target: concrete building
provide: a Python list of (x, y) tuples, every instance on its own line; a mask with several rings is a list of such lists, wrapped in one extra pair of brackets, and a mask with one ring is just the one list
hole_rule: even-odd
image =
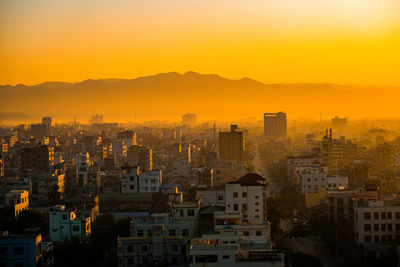
[(141, 266), (146, 264), (159, 265), (184, 265), (186, 262), (186, 256), (187, 244), (193, 235), (190, 222), (184, 221), (174, 221), (169, 219), (169, 213), (156, 213), (151, 215), (151, 220), (136, 219), (131, 221), (131, 237), (118, 237), (118, 266)]
[(237, 125), (231, 125), (231, 131), (229, 132), (219, 132), (219, 158), (222, 159), (231, 159), (235, 160), (239, 164), (243, 162), (243, 154), (244, 148), (243, 133), (239, 131), (237, 131)]
[(329, 190), (337, 190), (341, 189), (344, 190), (348, 188), (348, 177), (344, 176), (334, 175), (332, 176), (328, 176), (326, 179), (326, 188)]
[(251, 224), (263, 224), (267, 221), (266, 216), (267, 216), (266, 203), (266, 180), (262, 177), (255, 173), (249, 173), (236, 181), (228, 183), (225, 187), (226, 199), (226, 212), (235, 211), (240, 211), (243, 217), (241, 221)]
[(384, 200), (370, 201), (365, 205), (357, 205), (355, 209), (354, 223), (355, 231), (355, 240), (358, 244), (362, 244), (366, 246), (377, 245), (381, 244), (387, 241), (390, 241), (396, 238), (400, 238), (400, 199), (395, 199), (393, 200)]
[(42, 237), (40, 234), (12, 235), (8, 234), (8, 232), (0, 232), (0, 265), (5, 267), (24, 266), (31, 267), (42, 266), (46, 266), (47, 259), (43, 259), (42, 242)]
[(214, 181), (213, 179), (214, 185), (215, 186), (220, 186), (232, 181), (239, 179), (241, 177), (246, 174), (246, 166), (243, 164), (236, 163), (236, 161), (235, 160), (227, 159), (222, 159), (218, 160), (213, 173)]
[(137, 166), (132, 166), (128, 164), (124, 164), (121, 168), (121, 193), (138, 193), (139, 191), (139, 167)]
[(152, 170), (153, 166), (153, 153), (152, 149), (146, 146), (131, 145), (133, 146), (129, 146), (127, 153), (128, 160), (130, 164), (139, 166), (141, 170), (145, 171), (149, 171)]
[(343, 220), (352, 221), (354, 214), (354, 209), (353, 205), (356, 198), (356, 194), (354, 191), (346, 190), (337, 190), (333, 191), (327, 191), (327, 212), (330, 220), (337, 222)]
[(280, 112), (276, 113), (264, 113), (264, 133), (266, 138), (269, 139), (273, 139), (286, 138), (287, 134), (287, 120), (286, 113)]
[(5, 196), (5, 203), (7, 207), (11, 210), (14, 215), (14, 216), (18, 216), (23, 210), (27, 210), (29, 207), (29, 192), (26, 190), (12, 190), (8, 192), (7, 192)]
[(245, 267), (250, 266), (259, 267), (257, 266), (274, 267), (280, 267), (284, 265), (284, 255), (273, 250), (265, 248), (263, 244), (257, 244), (257, 241), (251, 240), (244, 240), (239, 244), (224, 244), (215, 239), (199, 238), (197, 239), (193, 239), (190, 246), (190, 267), (207, 266), (213, 267), (222, 266), (241, 266)]
[(91, 217), (83, 218), (77, 218), (76, 213), (73, 211), (66, 210), (65, 205), (57, 205), (53, 206), (49, 212), (49, 233), (51, 241), (56, 241), (60, 242), (71, 239), (74, 235), (81, 239), (85, 239), (91, 232)]
[(139, 166), (132, 166), (127, 163), (121, 167), (121, 193), (125, 194), (126, 193), (154, 193), (159, 192), (160, 188), (162, 184), (162, 170), (153, 170), (146, 172), (141, 173)]
[(126, 131), (122, 132), (119, 132), (117, 136), (117, 138), (118, 140), (123, 142), (127, 147), (134, 145), (138, 145), (137, 144), (136, 132), (130, 131)]
[(152, 170), (145, 173), (143, 173), (139, 174), (139, 193), (154, 193), (159, 192), (160, 187), (162, 184), (162, 171), (160, 170)]
[(39, 145), (39, 146), (30, 147), (22, 149), (20, 163), (21, 169), (26, 170), (48, 170), (54, 166), (54, 147), (50, 146)]

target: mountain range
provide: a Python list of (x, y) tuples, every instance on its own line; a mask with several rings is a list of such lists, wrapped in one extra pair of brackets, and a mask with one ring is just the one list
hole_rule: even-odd
[(339, 115), (343, 116), (347, 115), (355, 117), (399, 117), (400, 87), (388, 86), (341, 85), (330, 83), (310, 83), (266, 84), (247, 78), (232, 80), (213, 74), (201, 74), (191, 71), (183, 74), (172, 72), (131, 79), (104, 79), (94, 80), (90, 79), (75, 83), (61, 82), (47, 82), (33, 86), (19, 85), (14, 86), (8, 85), (0, 85), (1, 113), (23, 113), (32, 118), (48, 115), (66, 119), (75, 116), (86, 119), (92, 114), (101, 113), (113, 120), (132, 120), (134, 114), (138, 114), (138, 119), (165, 119), (169, 118), (178, 119), (185, 112), (195, 112), (202, 120), (244, 118), (249, 116), (262, 118), (262, 112), (275, 112), (283, 110), (293, 117), (301, 116), (318, 118), (321, 113), (327, 116)]

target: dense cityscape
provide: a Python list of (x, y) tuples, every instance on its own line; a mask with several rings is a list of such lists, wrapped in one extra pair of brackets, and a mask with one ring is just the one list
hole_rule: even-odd
[(198, 122), (195, 113), (183, 114), (181, 122), (105, 123), (102, 115), (93, 115), (87, 124), (80, 124), (75, 117), (70, 123), (57, 123), (57, 118), (43, 117), (41, 123), (1, 126), (1, 214), (0, 262), (5, 266), (271, 266), (398, 266), (398, 247), (400, 239), (400, 127), (390, 121), (349, 121), (338, 116), (326, 121), (289, 120), (284, 112), (264, 114), (263, 118), (236, 122)]

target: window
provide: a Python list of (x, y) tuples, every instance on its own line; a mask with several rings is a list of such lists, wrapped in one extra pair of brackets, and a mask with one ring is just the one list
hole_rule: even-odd
[(392, 231), (392, 224), (388, 224), (387, 226), (387, 230), (390, 231)]
[(379, 212), (374, 212), (374, 218), (375, 220), (379, 219)]
[(234, 210), (237, 211), (238, 211), (238, 204), (234, 204)]
[(169, 229), (169, 236), (176, 236), (176, 229)]
[(396, 223), (395, 226), (396, 233), (398, 231), (400, 231), (400, 223)]
[(364, 242), (367, 243), (371, 243), (371, 236), (369, 235), (365, 235), (364, 238)]
[(142, 252), (147, 252), (148, 250), (148, 249), (147, 245), (142, 245), (141, 248)]
[(223, 255), (223, 259), (229, 259), (231, 257), (228, 255)]
[(364, 224), (364, 231), (371, 231), (371, 224)]
[(147, 232), (147, 236), (150, 237), (152, 236), (152, 230), (148, 230)]
[(143, 237), (144, 235), (144, 231), (142, 230), (137, 230), (137, 236), (139, 237)]
[(256, 231), (256, 236), (261, 236), (262, 235), (262, 231)]
[(130, 176), (129, 179), (130, 181), (134, 181), (134, 177)]
[(382, 242), (385, 242), (386, 240), (386, 235), (382, 235), (381, 238)]
[(134, 246), (132, 245), (127, 245), (127, 252), (130, 253), (134, 252)]
[(205, 262), (218, 262), (218, 256), (216, 255), (196, 255), (195, 258), (196, 263)]
[(14, 267), (24, 267), (24, 263), (22, 262), (15, 262), (14, 265)]
[(395, 219), (400, 219), (400, 212), (395, 212)]
[(386, 219), (386, 213), (385, 212), (381, 212), (381, 219)]
[(187, 229), (182, 229), (182, 236), (187, 237), (185, 236), (189, 236), (189, 230)]
[(233, 198), (238, 198), (238, 193), (237, 192), (233, 192)]
[(246, 212), (247, 210), (247, 204), (242, 204), (242, 211)]
[(249, 236), (249, 232), (247, 231), (243, 231), (243, 236)]
[(257, 195), (255, 195), (255, 199), (258, 199), (260, 197)]
[(133, 190), (134, 190), (135, 186), (134, 188), (134, 185), (130, 185), (130, 189)]
[(387, 219), (392, 219), (392, 212), (387, 212)]
[(386, 231), (386, 224), (381, 224), (381, 231)]
[(242, 198), (247, 198), (247, 192), (242, 192)]
[(221, 195), (218, 196), (218, 201), (223, 201), (223, 196)]
[(178, 245), (171, 245), (171, 251), (173, 252), (177, 252), (178, 250)]
[[(343, 198), (339, 198), (338, 201), (338, 205), (344, 205), (344, 199)], [(335, 184), (334, 187), (336, 187)]]
[(255, 205), (259, 205), (259, 202), (255, 202)]
[(24, 253), (24, 247), (15, 247), (14, 250), (14, 255), (23, 255)]
[(79, 232), (80, 231), (80, 227), (78, 225), (74, 225), (73, 228), (73, 232)]
[(374, 231), (379, 231), (379, 224), (374, 224)]
[(68, 220), (68, 215), (66, 214), (62, 214), (62, 220)]
[(364, 219), (369, 220), (371, 219), (371, 213), (369, 212), (364, 212)]
[(255, 215), (255, 218), (259, 218), (259, 215)]
[(127, 264), (129, 265), (133, 265), (134, 263), (134, 259), (131, 257), (130, 256), (127, 260)]
[(178, 212), (180, 212), (180, 216), (184, 216), (184, 210), (182, 209)]
[(188, 209), (187, 211), (187, 215), (190, 216), (194, 216), (194, 209)]
[(379, 243), (379, 235), (375, 235), (374, 238), (374, 243)]

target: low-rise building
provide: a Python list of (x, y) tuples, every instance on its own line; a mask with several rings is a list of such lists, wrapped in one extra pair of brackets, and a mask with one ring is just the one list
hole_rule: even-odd
[(244, 242), (241, 244), (230, 245), (226, 244), (221, 244), (218, 240), (208, 239), (193, 239), (190, 246), (190, 267), (203, 266), (211, 266), (209, 267), (218, 266), (255, 266), (280, 267), (284, 265), (284, 255), (273, 250), (265, 248), (262, 244), (258, 244), (254, 241)]
[(169, 219), (169, 213), (157, 213), (151, 215), (151, 220), (131, 220), (131, 237), (118, 237), (118, 266), (139, 266), (147, 264), (178, 265), (182, 265), (186, 263), (186, 257), (187, 245), (193, 235), (190, 222), (184, 221), (173, 221)]
[(81, 239), (85, 239), (91, 232), (91, 217), (81, 218), (77, 218), (75, 211), (66, 210), (65, 205), (54, 205), (49, 212), (49, 233), (51, 241), (58, 241), (58, 242), (71, 239), (74, 235)]
[(15, 266), (30, 266), (28, 267), (42, 266), (43, 257), (42, 250), (42, 236), (39, 234), (13, 235), (9, 235), (8, 232), (0, 232), (0, 265), (8, 267)]
[(11, 210), (14, 215), (14, 216), (18, 216), (23, 210), (27, 210), (29, 207), (29, 192), (26, 190), (12, 190), (5, 194), (5, 202), (7, 207)]
[(375, 244), (380, 244), (386, 241), (390, 241), (396, 238), (400, 238), (400, 199), (398, 198), (393, 200), (382, 200), (370, 201), (366, 204), (360, 204), (355, 207), (354, 225), (355, 235), (355, 240), (358, 244), (362, 244), (368, 246)]

